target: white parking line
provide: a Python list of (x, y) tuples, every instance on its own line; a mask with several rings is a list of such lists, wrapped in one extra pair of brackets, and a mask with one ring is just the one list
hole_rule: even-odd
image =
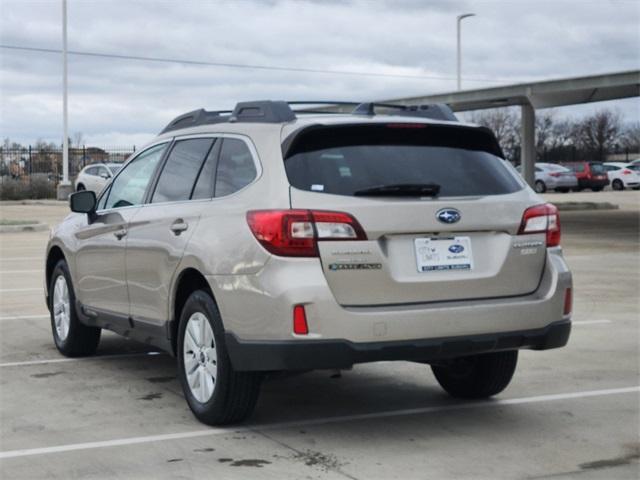
[(57, 453), (138, 444), (232, 433), (254, 431), (304, 427), (391, 417), (414, 415), (479, 408), (489, 408), (534, 403), (574, 399), (640, 392), (640, 386), (634, 386), (621, 388), (564, 393), (502, 400), (476, 402), (381, 412), (329, 417), (298, 421), (284, 422), (228, 429), (222, 428), (209, 428), (204, 430), (167, 434), (136, 437), (81, 443), (0, 452), (0, 459)]
[(602, 319), (600, 320), (591, 320), (577, 321), (573, 321), (572, 324), (577, 325), (586, 325), (605, 324), (609, 324), (613, 322), (610, 320)]
[(37, 256), (33, 257), (18, 257), (0, 258), (1, 261), (16, 261), (35, 260), (40, 260), (44, 261), (44, 258), (40, 256)]
[(0, 368), (7, 367), (24, 366), (57, 363), (83, 361), (95, 359), (97, 360), (110, 359), (115, 359), (131, 357), (166, 355), (162, 352), (152, 351), (154, 352), (146, 352), (123, 354), (97, 355), (89, 357), (73, 358), (63, 358), (51, 359), (35, 360), (16, 362), (0, 363)]
[(6, 289), (0, 289), (0, 294), (3, 293), (15, 293), (20, 292), (39, 291), (43, 291), (44, 289), (43, 287), (40, 287), (36, 288), (26, 288)]
[(0, 274), (9, 274), (30, 273), (43, 273), (45, 272), (41, 269), (29, 269), (25, 270), (8, 270), (0, 271)]
[(47, 318), (51, 317), (47, 314), (44, 314), (40, 315), (34, 315), (12, 316), (0, 316), (0, 321), (9, 320), (15, 320), (32, 319), (36, 319)]

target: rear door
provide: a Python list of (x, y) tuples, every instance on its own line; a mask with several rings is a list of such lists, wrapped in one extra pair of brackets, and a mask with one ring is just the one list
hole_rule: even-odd
[[(325, 276), (336, 299), (342, 305), (361, 306), (504, 297), (527, 294), (535, 290), (541, 277), (545, 260), (544, 235), (528, 235), (526, 244), (516, 235), (525, 209), (537, 202), (511, 166), (503, 159), (492, 135), (481, 129), (425, 124), (398, 124), (394, 123), (313, 128), (289, 142), (285, 154), (285, 166), (291, 186), (291, 207), (341, 211), (352, 214), (366, 231), (368, 241), (319, 241), (320, 257)], [(366, 193), (388, 185), (405, 186), (425, 185), (439, 188), (439, 195), (394, 194)]]
[(169, 290), (172, 278), (182, 257), (186, 246), (198, 223), (201, 212), (213, 195), (213, 179), (220, 140), (213, 137), (176, 139), (159, 174), (154, 190), (149, 194), (148, 201), (135, 215), (129, 226), (126, 256), (127, 286), (131, 304), (130, 315), (137, 328), (162, 327), (168, 318)]

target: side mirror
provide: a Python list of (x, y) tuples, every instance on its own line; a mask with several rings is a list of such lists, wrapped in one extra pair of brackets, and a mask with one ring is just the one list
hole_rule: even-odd
[(91, 217), (95, 212), (97, 202), (95, 193), (93, 191), (86, 190), (77, 192), (71, 194), (69, 198), (71, 212), (82, 213), (86, 213)]
[(105, 173), (104, 173), (100, 175), (103, 179), (108, 180), (110, 178), (111, 178), (109, 174)]

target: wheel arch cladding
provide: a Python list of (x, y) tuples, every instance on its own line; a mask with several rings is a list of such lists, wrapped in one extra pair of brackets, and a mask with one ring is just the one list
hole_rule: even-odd
[(49, 251), (47, 256), (46, 265), (45, 275), (46, 283), (46, 292), (47, 304), (48, 306), (48, 301), (51, 278), (53, 271), (60, 260), (66, 260), (65, 256), (60, 247), (54, 245)]
[(179, 274), (178, 280), (176, 282), (175, 292), (173, 296), (174, 302), (169, 325), (169, 332), (174, 356), (177, 352), (178, 325), (181, 312), (187, 300), (192, 293), (197, 290), (202, 290), (207, 292), (211, 297), (215, 303), (217, 303), (212, 291), (204, 275), (194, 268), (187, 268)]

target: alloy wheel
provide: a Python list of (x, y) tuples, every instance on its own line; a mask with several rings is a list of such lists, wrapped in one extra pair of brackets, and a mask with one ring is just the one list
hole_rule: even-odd
[(183, 345), (183, 362), (188, 385), (191, 392), (195, 399), (202, 403), (208, 402), (213, 395), (215, 389), (217, 376), (217, 353), (213, 331), (209, 322), (205, 315), (199, 311), (189, 317), (185, 330)]
[(54, 283), (53, 296), (53, 310), (54, 322), (57, 336), (62, 341), (66, 340), (69, 332), (70, 324), (70, 311), (69, 291), (66, 279), (63, 275), (59, 275)]

